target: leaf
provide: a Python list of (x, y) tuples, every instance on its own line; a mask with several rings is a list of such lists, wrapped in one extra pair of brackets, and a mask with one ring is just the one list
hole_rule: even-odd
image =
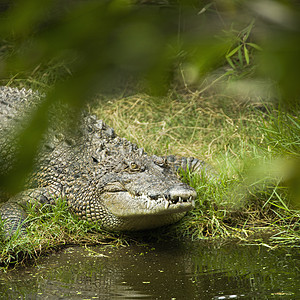
[(239, 46), (230, 51), (226, 56), (226, 58), (228, 58), (232, 56), (234, 55), (232, 54), (235, 54), (242, 46), (243, 45), (239, 45)]
[(296, 120), (298, 120), (296, 118), (294, 119), (289, 115), (287, 115), (287, 117), (299, 130), (300, 128), (300, 123), (299, 121), (299, 125)]
[(263, 49), (258, 45), (254, 43), (249, 43), (251, 42), (247, 43), (246, 44), (256, 49), (257, 50), (262, 51)]
[(230, 57), (226, 57), (227, 60), (231, 67), (234, 69), (236, 68), (232, 61)]
[(241, 66), (243, 66), (243, 58), (242, 54), (241, 47), (240, 48), (238, 51), (238, 56), (240, 63)]
[(215, 3), (210, 3), (206, 5), (198, 12), (198, 16), (199, 15), (207, 11), (209, 7), (213, 5)]
[(245, 44), (244, 46), (244, 54), (247, 65), (249, 65), (250, 62), (248, 49), (247, 48)]
[(254, 24), (255, 21), (254, 18), (246, 29), (247, 31), (244, 37), (244, 41), (246, 41), (248, 38), (250, 34)]

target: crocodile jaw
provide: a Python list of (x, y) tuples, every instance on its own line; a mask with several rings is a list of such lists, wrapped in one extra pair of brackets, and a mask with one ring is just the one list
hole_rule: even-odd
[(167, 200), (162, 197), (154, 200), (146, 195), (142, 195), (136, 196), (132, 195), (128, 192), (124, 191), (118, 192), (108, 192), (102, 195), (101, 200), (105, 207), (114, 215), (118, 217), (125, 218), (134, 218), (144, 216), (153, 216), (157, 215), (159, 216), (171, 214), (184, 213), (194, 208), (194, 201), (195, 195), (191, 195), (186, 199), (179, 199), (175, 204), (171, 200)]

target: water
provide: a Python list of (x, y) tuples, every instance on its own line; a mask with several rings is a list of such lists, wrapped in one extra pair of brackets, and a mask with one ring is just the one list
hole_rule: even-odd
[(132, 246), (116, 248), (112, 247), (70, 247), (40, 259), (34, 266), (23, 267), (0, 274), (0, 299), (153, 299), (283, 299), (300, 299), (300, 276), (299, 249), (281, 249), (271, 250), (265, 247), (249, 246), (239, 246), (235, 244), (219, 245), (208, 243), (198, 243), (188, 244), (173, 242), (142, 246)]

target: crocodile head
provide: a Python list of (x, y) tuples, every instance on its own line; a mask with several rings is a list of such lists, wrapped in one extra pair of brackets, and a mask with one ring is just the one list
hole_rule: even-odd
[(157, 157), (146, 158), (145, 156), (142, 160), (135, 160), (123, 165), (126, 168), (120, 173), (116, 173), (117, 176), (107, 175), (113, 179), (104, 186), (102, 191), (101, 198), (103, 204), (106, 208), (117, 220), (120, 225), (120, 229), (127, 230), (139, 230), (157, 227), (175, 222), (182, 218), (187, 211), (191, 210), (194, 206), (194, 200), (196, 196), (195, 190), (187, 185), (181, 182), (171, 169)]
[(103, 227), (110, 230), (123, 230), (128, 231), (149, 229), (166, 225), (176, 222), (184, 216), (187, 211), (191, 210), (194, 206), (194, 200), (197, 194), (195, 190), (179, 180), (178, 175), (174, 172), (163, 158), (155, 156), (149, 156), (145, 154), (129, 153), (124, 154), (116, 153), (109, 153), (106, 146), (105, 155), (100, 155), (101, 159), (94, 159), (93, 183), (89, 182), (89, 186), (93, 186), (94, 190), (82, 216), (80, 207), (77, 211), (79, 215), (92, 221), (100, 221)]
[[(116, 136), (112, 128), (108, 127), (101, 121), (89, 117), (86, 121), (82, 141), (72, 146), (60, 144), (58, 154), (50, 155), (56, 159), (53, 165), (60, 166), (59, 171), (54, 177), (65, 178), (66, 182), (62, 183), (69, 207), (80, 217), (95, 222), (100, 222), (104, 228), (112, 230), (143, 230), (158, 227), (176, 222), (194, 207), (194, 200), (196, 196), (196, 190), (181, 182), (177, 174), (165, 159), (161, 157), (147, 155), (143, 150), (125, 139)], [(60, 159), (67, 156), (68, 161)], [(66, 150), (71, 153), (66, 155)], [(54, 173), (59, 169), (56, 167)]]

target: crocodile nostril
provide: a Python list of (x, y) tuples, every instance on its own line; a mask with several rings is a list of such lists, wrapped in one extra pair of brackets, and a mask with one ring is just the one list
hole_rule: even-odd
[(153, 194), (148, 194), (148, 197), (153, 200), (154, 200), (158, 199), (159, 195), (156, 193), (151, 193)]

